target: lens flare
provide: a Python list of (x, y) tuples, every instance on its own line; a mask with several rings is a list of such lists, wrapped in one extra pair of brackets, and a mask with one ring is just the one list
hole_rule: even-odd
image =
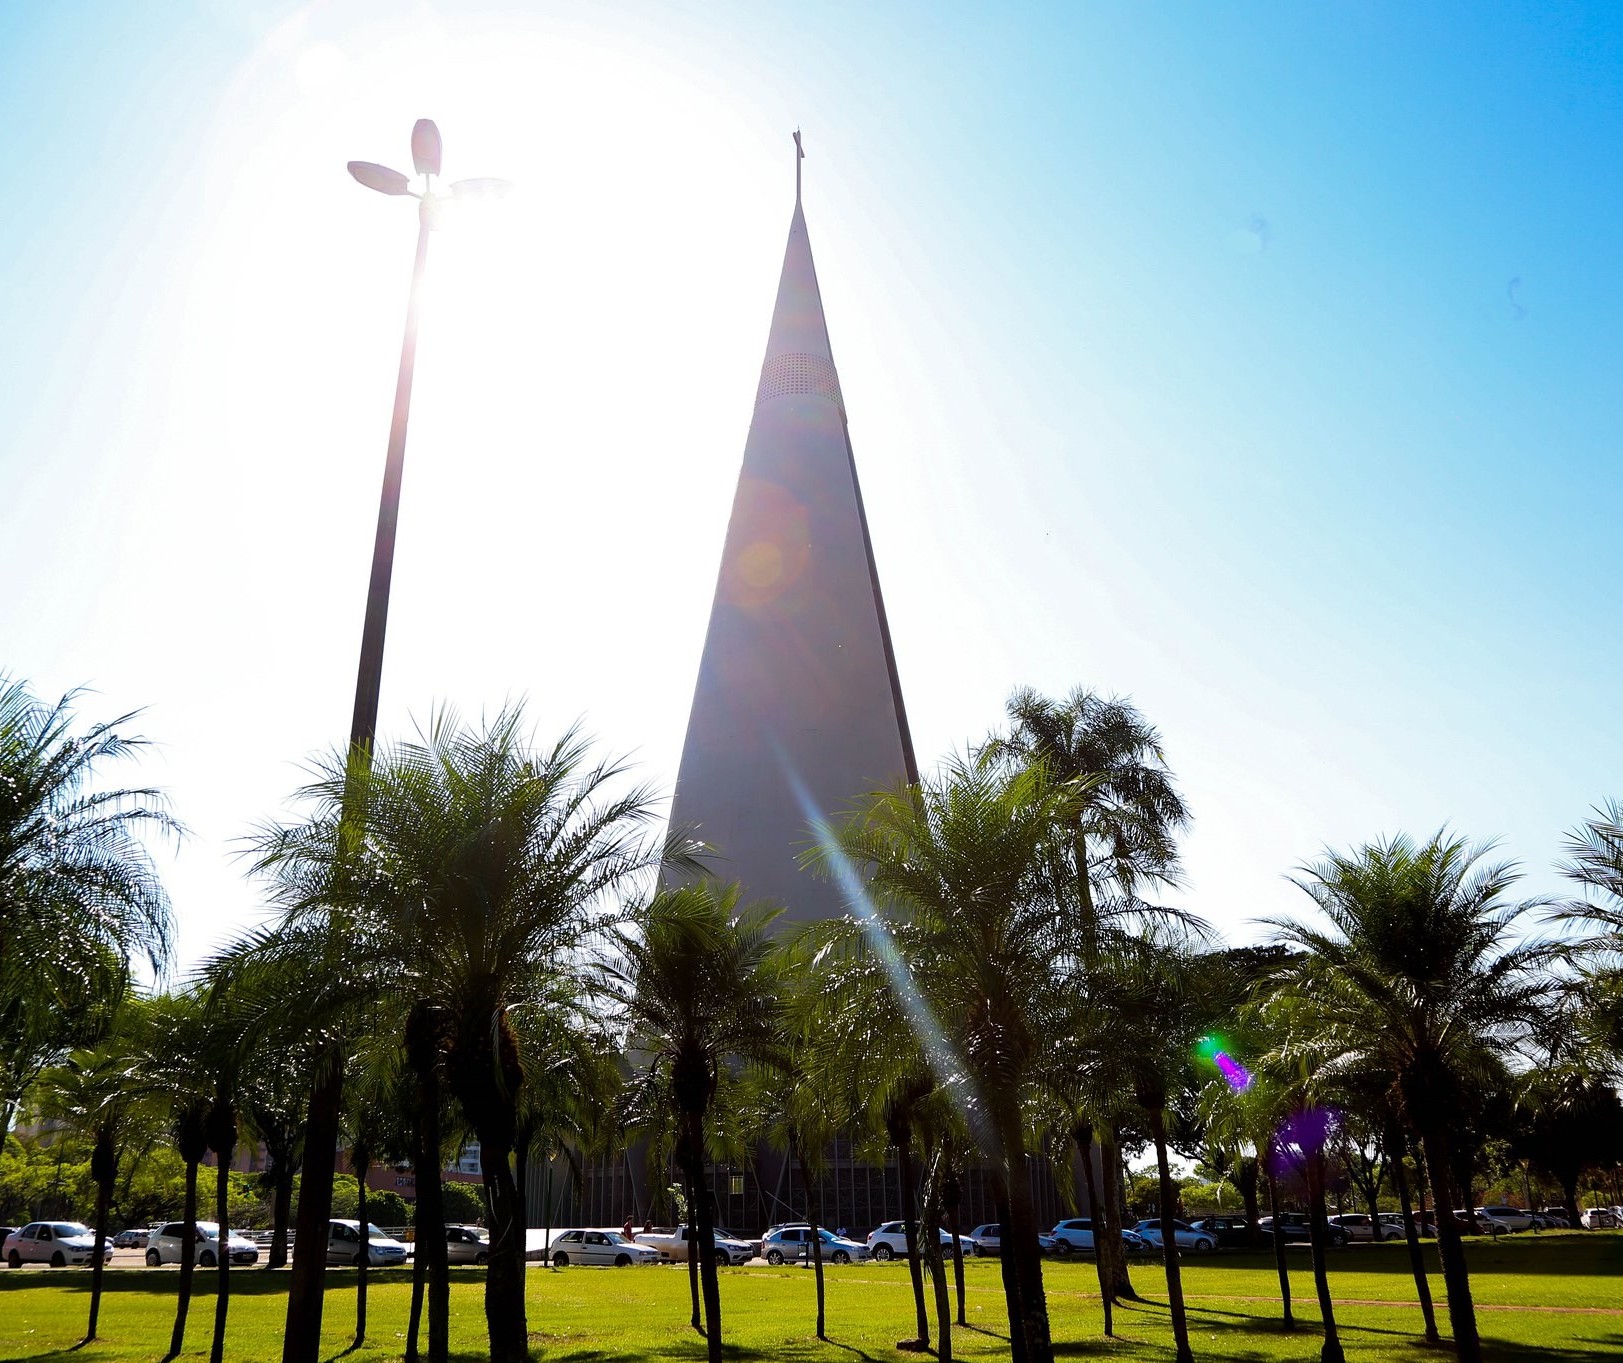
[(777, 742), (772, 743), (781, 767), (817, 841), (829, 859), (837, 885), (886, 974), (888, 983), (935, 1075), (978, 1139), (991, 1135), (969, 1074), (920, 990), (885, 925), (872, 905), (864, 878), (840, 848), (836, 837)]
[(1197, 1052), (1217, 1069), (1233, 1091), (1240, 1092), (1250, 1086), (1253, 1077), (1246, 1068), (1226, 1052), (1222, 1038), (1210, 1035), (1200, 1038), (1196, 1046)]

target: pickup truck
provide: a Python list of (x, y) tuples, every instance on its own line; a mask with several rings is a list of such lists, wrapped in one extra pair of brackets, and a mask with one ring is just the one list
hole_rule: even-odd
[[(687, 1262), (690, 1257), (693, 1243), (698, 1237), (697, 1228), (688, 1226), (674, 1228), (661, 1227), (637, 1231), (634, 1236), (636, 1243), (655, 1249), (663, 1261)], [(747, 1242), (726, 1238), (717, 1233), (715, 1238), (716, 1262), (719, 1266), (732, 1266), (746, 1263), (755, 1256), (754, 1246)]]

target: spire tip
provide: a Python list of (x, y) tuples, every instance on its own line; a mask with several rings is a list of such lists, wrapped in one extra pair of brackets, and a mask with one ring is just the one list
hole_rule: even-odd
[(797, 206), (801, 201), (802, 178), (801, 163), (805, 157), (802, 141), (801, 129), (797, 127), (792, 135), (796, 148), (796, 198)]

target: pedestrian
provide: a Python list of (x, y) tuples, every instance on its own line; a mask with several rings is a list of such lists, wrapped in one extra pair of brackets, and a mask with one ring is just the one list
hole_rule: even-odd
[(633, 1227), (633, 1219), (631, 1215), (627, 1215), (622, 1228), (622, 1233), (628, 1240), (635, 1241), (636, 1236)]

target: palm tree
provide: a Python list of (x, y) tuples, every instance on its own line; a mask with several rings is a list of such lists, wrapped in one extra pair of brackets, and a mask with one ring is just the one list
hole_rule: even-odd
[[(1079, 686), (1060, 701), (1023, 687), (1007, 701), (1010, 735), (991, 739), (986, 750), (993, 758), (1045, 766), (1054, 781), (1076, 783), (1076, 796), (1058, 864), (1070, 882), (1066, 901), (1074, 907), (1079, 948), (1085, 955), (1100, 948), (1111, 927), (1126, 929), (1148, 922), (1176, 921), (1180, 916), (1145, 903), (1140, 892), (1147, 887), (1179, 885), (1183, 878), (1176, 840), (1191, 818), (1167, 765), (1159, 733), (1126, 697), (1105, 697)], [(1112, 1123), (1102, 1119), (1093, 1125), (1100, 1148), (1102, 1239), (1098, 1239), (1111, 1295), (1135, 1300), (1121, 1234), (1120, 1152)], [(1201, 925), (1191, 918), (1186, 925), (1198, 931)]]
[(1079, 984), (1072, 992), (1080, 1034), (1094, 1039), (1093, 1068), (1102, 1072), (1098, 1084), (1120, 1083), (1143, 1112), (1156, 1153), (1162, 1226), (1163, 1257), (1177, 1360), (1182, 1363), (1192, 1359), (1174, 1229), (1177, 1191), (1170, 1174), (1166, 1114), (1174, 1098), (1194, 1090), (1197, 1048), (1216, 1020), (1227, 1016), (1238, 1001), (1237, 981), (1219, 953), (1201, 953), (1187, 940), (1164, 933), (1151, 938), (1118, 937), (1112, 946), (1085, 959)]
[(0, 676), (0, 1140), (4, 1139), (20, 1096), (39, 1071), (74, 1047), (92, 1044), (126, 986), (131, 959), (140, 958), (158, 975), (169, 965), (173, 932), (169, 901), (141, 835), (150, 832), (173, 837), (182, 831), (154, 789), (98, 790), (100, 773), (108, 763), (140, 754), (147, 741), (117, 732), (136, 717), (133, 712), (74, 733), (75, 691), (48, 705), (32, 696), (25, 683)]
[[(1061, 993), (1051, 983), (1064, 946), (1056, 900), (1065, 891), (1052, 874), (1054, 830), (1071, 826), (1076, 801), (1088, 790), (1087, 782), (1054, 783), (1044, 768), (954, 757), (919, 785), (864, 796), (851, 814), (825, 830), (807, 860), (846, 886), (854, 916), (850, 932), (868, 939), (939, 1083), (953, 1095), (980, 1150), (993, 1166), (1005, 1223), (1003, 1250), (1013, 1356), (1022, 1363), (1049, 1363), (1053, 1356), (1027, 1155), (1024, 1104), (1037, 1088), (1044, 1049), (1056, 1031)], [(869, 877), (864, 892), (858, 867)]]
[(63, 1066), (42, 1075), (42, 1114), (66, 1123), (92, 1141), (90, 1173), (96, 1188), (95, 1228), (90, 1304), (84, 1344), (96, 1340), (103, 1283), (104, 1253), (110, 1208), (120, 1164), (133, 1146), (144, 1146), (155, 1124), (156, 1112), (150, 1100), (149, 1079), (142, 1064), (144, 1014), (142, 1000), (127, 998), (114, 1018), (110, 1032), (96, 1047), (73, 1053)]
[[(480, 1142), (493, 1241), (484, 1294), (492, 1363), (513, 1363), (528, 1356), (523, 1273), (523, 1218), (512, 1165), (526, 1060), (508, 1015), (568, 966), (596, 905), (659, 865), (660, 849), (647, 834), (656, 812), (650, 791), (621, 789), (625, 768), (617, 762), (591, 763), (589, 744), (573, 729), (548, 750), (534, 750), (524, 734), (522, 710), (513, 706), (482, 726), (463, 728), (452, 710), (440, 709), (417, 739), (379, 747), (367, 763), (341, 752), (328, 758), (303, 796), (314, 809), (306, 821), (261, 831), (255, 870), (265, 876), (289, 926), (313, 918), (339, 923), (366, 942), (376, 987), (400, 1027), (419, 1087), (419, 1113), (437, 1113), (441, 1087), (449, 1091)], [(436, 1328), (435, 1273), (430, 1265), (430, 1357), (443, 1360), (448, 1344)], [(437, 1147), (436, 1132), (424, 1132), (425, 1152)], [(433, 1195), (433, 1173), (418, 1193)]]
[(703, 881), (661, 891), (612, 933), (617, 959), (602, 964), (601, 988), (623, 1012), (632, 1053), (645, 1058), (645, 1083), (669, 1091), (682, 1121), (678, 1154), (693, 1197), (710, 1363), (722, 1359), (722, 1316), (715, 1262), (714, 1221), (709, 1197), (703, 1195), (707, 1121), (727, 1063), (772, 1063), (782, 1059), (782, 983), (768, 930), (779, 910), (766, 905), (738, 906), (739, 888)]
[[(1549, 979), (1536, 969), (1543, 949), (1522, 940), (1523, 925), (1541, 903), (1509, 898), (1518, 876), (1511, 865), (1483, 865), (1484, 851), (1441, 832), (1420, 846), (1402, 835), (1343, 854), (1329, 853), (1295, 882), (1314, 900), (1325, 924), (1286, 920), (1272, 923), (1282, 940), (1305, 953), (1283, 973), (1300, 1020), (1300, 1040), (1326, 1074), (1379, 1071), (1390, 1076), (1393, 1099), (1419, 1139), (1434, 1180), (1451, 1168), (1453, 1119), (1470, 1086), (1471, 1076), (1510, 1051), (1538, 1018)], [(1463, 1246), (1452, 1216), (1438, 1215), (1438, 1243), (1456, 1349), (1462, 1361), (1479, 1363), (1481, 1352)]]

